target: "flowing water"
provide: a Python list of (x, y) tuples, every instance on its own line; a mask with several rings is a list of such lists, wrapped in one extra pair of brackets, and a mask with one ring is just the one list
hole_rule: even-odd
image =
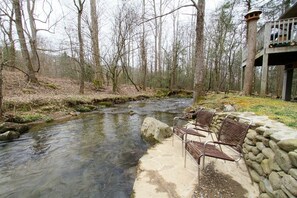
[(114, 198), (130, 197), (132, 190), (136, 174), (136, 166), (139, 159), (146, 151), (148, 145), (140, 138), (140, 130), (143, 119), (147, 116), (152, 116), (171, 126), (173, 117), (178, 114), (180, 114), (185, 107), (190, 105), (190, 99), (167, 99), (165, 100), (150, 100), (127, 103), (110, 108), (106, 108), (96, 113), (80, 116), (74, 120), (41, 125), (32, 129), (29, 133), (23, 135), (20, 140), (14, 142), (0, 143), (0, 197), (79, 197)]

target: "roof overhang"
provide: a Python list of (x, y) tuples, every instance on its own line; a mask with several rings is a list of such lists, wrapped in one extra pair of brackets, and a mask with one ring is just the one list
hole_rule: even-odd
[(287, 10), (284, 14), (280, 16), (280, 19), (284, 19), (289, 18), (297, 17), (297, 2)]

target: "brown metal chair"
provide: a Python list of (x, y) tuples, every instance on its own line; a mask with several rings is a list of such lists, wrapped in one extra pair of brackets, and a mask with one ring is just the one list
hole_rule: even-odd
[[(185, 142), (185, 149), (195, 160), (198, 164), (198, 185), (200, 182), (200, 160), (203, 156), (203, 169), (205, 162), (205, 156), (229, 161), (234, 161), (236, 162), (240, 160), (242, 156), (242, 145), (243, 143), (251, 123), (251, 121), (247, 119), (249, 123), (236, 121), (227, 116), (223, 121), (218, 134), (217, 141), (209, 141), (205, 142), (189, 141)], [(227, 154), (222, 150), (221, 145), (225, 146), (232, 149), (238, 154), (237, 158), (232, 157)], [(186, 154), (185, 155), (184, 162), (184, 166), (186, 166)], [(240, 119), (245, 119), (244, 117)]]
[[(205, 135), (200, 132), (207, 132), (211, 137), (214, 141), (210, 128), (215, 112), (210, 111), (205, 109), (199, 108), (195, 114), (196, 117), (194, 125), (196, 127), (192, 128), (188, 128), (177, 126), (176, 127), (174, 122), (173, 132), (172, 143), (173, 145), (174, 141), (174, 134), (182, 140), (182, 154), (183, 152), (184, 144), (187, 139), (187, 135), (191, 135), (201, 137), (206, 137)], [(180, 119), (183, 120), (187, 120), (188, 122), (188, 119), (184, 117), (174, 117), (175, 121)]]

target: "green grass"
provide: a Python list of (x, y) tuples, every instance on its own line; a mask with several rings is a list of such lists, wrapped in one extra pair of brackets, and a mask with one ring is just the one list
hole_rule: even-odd
[(290, 127), (297, 128), (297, 102), (288, 102), (278, 99), (265, 98), (240, 96), (232, 94), (209, 94), (205, 99), (198, 104), (210, 108), (219, 108), (223, 110), (224, 104), (230, 104), (234, 105), (237, 111), (244, 112), (248, 111), (249, 112), (253, 112), (258, 115), (266, 115), (271, 119), (276, 120), (285, 124)]

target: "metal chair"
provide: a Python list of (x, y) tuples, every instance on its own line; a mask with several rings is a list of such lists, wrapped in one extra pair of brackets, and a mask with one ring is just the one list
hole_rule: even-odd
[[(200, 160), (203, 156), (203, 169), (205, 162), (205, 156), (229, 161), (233, 161), (238, 162), (242, 157), (242, 145), (243, 143), (249, 128), (252, 122), (249, 120), (246, 122), (242, 122), (236, 121), (227, 116), (223, 121), (218, 134), (217, 141), (205, 141), (207, 142), (189, 141), (185, 142), (185, 147), (186, 153), (185, 151), (184, 165), (186, 168), (186, 158), (187, 152), (194, 158), (198, 165), (198, 184), (200, 184)], [(221, 146), (224, 146), (230, 148), (235, 151), (239, 156), (235, 158), (230, 156), (222, 150)], [(245, 119), (244, 117), (240, 120)]]
[[(187, 135), (191, 135), (201, 137), (206, 137), (205, 135), (200, 132), (207, 132), (211, 137), (214, 141), (212, 134), (212, 130), (211, 132), (210, 128), (215, 112), (210, 111), (205, 109), (199, 108), (195, 114), (196, 118), (195, 120), (194, 127), (195, 128), (187, 128), (178, 126), (174, 126), (177, 125), (174, 123), (173, 131), (172, 144), (174, 143), (174, 134), (182, 140), (182, 152), (183, 154), (184, 144), (187, 139)], [(175, 117), (174, 120), (184, 120), (188, 121), (188, 119), (184, 117)]]

